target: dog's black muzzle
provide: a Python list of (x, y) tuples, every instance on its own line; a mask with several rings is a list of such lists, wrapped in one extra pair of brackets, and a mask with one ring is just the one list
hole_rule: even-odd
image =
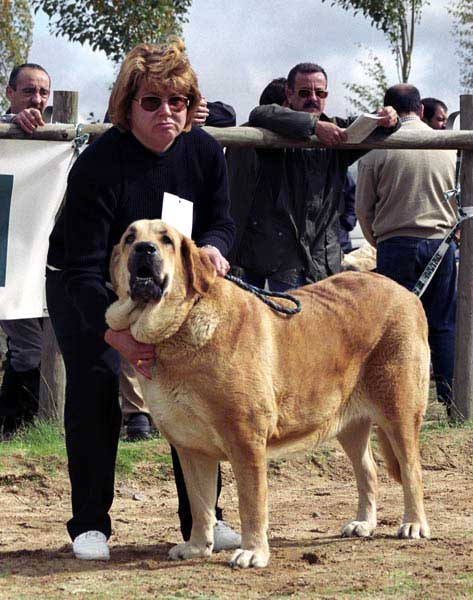
[(166, 289), (168, 278), (162, 274), (163, 264), (163, 260), (158, 248), (153, 242), (137, 242), (132, 249), (128, 261), (128, 268), (130, 275), (130, 295), (133, 300), (138, 300), (146, 302), (154, 301), (155, 302), (159, 301)]

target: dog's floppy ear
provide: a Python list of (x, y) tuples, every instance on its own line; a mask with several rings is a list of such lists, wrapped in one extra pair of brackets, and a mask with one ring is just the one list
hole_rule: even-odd
[(116, 291), (118, 286), (117, 274), (116, 272), (118, 265), (120, 257), (120, 244), (114, 245), (111, 255), (110, 262), (109, 266), (110, 278), (113, 289)]
[(191, 239), (183, 238), (181, 245), (182, 258), (192, 287), (200, 294), (205, 294), (215, 281), (217, 276), (215, 268), (205, 251), (199, 249)]

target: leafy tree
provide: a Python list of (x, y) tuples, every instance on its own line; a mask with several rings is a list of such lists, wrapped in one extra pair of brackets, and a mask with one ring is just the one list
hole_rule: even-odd
[[(383, 32), (395, 57), (399, 82), (408, 82), (412, 61), (416, 26), (420, 21), (422, 8), (430, 2), (426, 0), (332, 0), (331, 6), (337, 5), (347, 11), (352, 10), (355, 15), (361, 12), (365, 17), (370, 19), (372, 25)], [(383, 65), (380, 59), (369, 49), (368, 60), (359, 62), (363, 67), (366, 75), (374, 82), (368, 85), (350, 84), (344, 86), (354, 95), (348, 98), (355, 108), (363, 111), (376, 109), (382, 104), (382, 98), (387, 85), (387, 79)]]
[(9, 75), (14, 66), (26, 62), (32, 41), (33, 21), (28, 0), (2, 0), (0, 3), (0, 111), (2, 112), (8, 108), (8, 102), (5, 95), (5, 89), (8, 83)]
[(182, 24), (187, 21), (186, 14), (193, 0), (30, 0), (36, 12), (41, 8), (50, 18), (49, 27), (52, 34), (58, 36), (66, 36), (72, 41), (77, 41), (83, 44), (88, 41), (94, 50), (103, 50), (114, 62), (119, 62), (127, 52), (140, 42), (162, 42), (171, 34), (181, 34)]
[(472, 93), (473, 89), (473, 0), (456, 0), (449, 6), (449, 11), (453, 17), (453, 32), (456, 38), (458, 50), (457, 51), (460, 61), (460, 84), (464, 93)]
[(413, 46), (414, 48), (415, 28), (420, 21), (423, 6), (428, 4), (428, 0), (332, 0), (332, 6), (337, 5), (346, 10), (353, 10), (355, 15), (361, 11), (364, 16), (371, 19), (371, 24), (384, 33), (395, 57), (400, 82), (407, 82), (410, 75)]
[(370, 112), (382, 108), (385, 92), (388, 87), (387, 76), (383, 65), (379, 57), (368, 47), (361, 44), (356, 44), (359, 48), (364, 47), (368, 53), (368, 60), (358, 60), (357, 62), (362, 66), (366, 76), (373, 83), (364, 85), (357, 84), (343, 83), (347, 90), (353, 94), (347, 98), (358, 112)]

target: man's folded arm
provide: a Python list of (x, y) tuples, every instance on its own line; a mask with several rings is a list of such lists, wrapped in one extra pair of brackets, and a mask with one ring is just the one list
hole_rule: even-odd
[(296, 139), (306, 139), (311, 137), (315, 132), (315, 128), (319, 118), (316, 115), (300, 111), (296, 111), (276, 104), (258, 106), (250, 113), (249, 122), (251, 126), (264, 128), (275, 132), (285, 137)]

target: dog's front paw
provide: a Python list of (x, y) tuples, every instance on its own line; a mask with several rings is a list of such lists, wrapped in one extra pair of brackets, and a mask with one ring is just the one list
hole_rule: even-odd
[(229, 563), (232, 568), (240, 567), (241, 568), (247, 568), (251, 567), (260, 568), (266, 567), (269, 561), (269, 551), (265, 550), (245, 550), (240, 548), (235, 551)]
[(341, 534), (342, 537), (367, 537), (371, 536), (376, 526), (367, 521), (354, 521), (348, 522), (342, 529)]
[(211, 555), (212, 551), (212, 546), (208, 547), (205, 547), (193, 545), (189, 542), (178, 544), (172, 547), (169, 552), (168, 555), (171, 560), (188, 559), (192, 558), (207, 557)]
[(428, 525), (425, 521), (424, 523), (418, 522), (403, 522), (398, 531), (398, 537), (405, 539), (418, 539), (423, 538), (430, 539), (430, 530)]

